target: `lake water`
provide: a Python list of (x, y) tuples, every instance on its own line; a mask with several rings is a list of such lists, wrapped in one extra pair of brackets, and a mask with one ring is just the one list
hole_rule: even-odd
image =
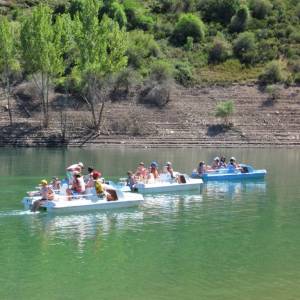
[[(257, 300), (261, 299), (284, 300), (300, 299), (300, 149), (180, 149), (176, 150), (158, 149), (138, 149), (118, 148), (114, 149), (74, 149), (68, 150), (48, 149), (0, 149), (0, 299), (147, 299), (200, 299)], [(101, 170), (105, 177), (115, 179), (126, 174), (127, 170), (134, 169), (140, 160), (147, 164), (155, 158), (158, 162), (172, 161), (175, 169), (189, 173), (202, 160), (211, 161), (213, 157), (222, 154), (228, 157), (234, 155), (238, 160), (269, 170), (265, 181), (253, 181), (210, 184), (204, 185), (200, 194), (177, 194), (146, 196), (142, 207), (104, 212), (57, 215), (25, 213), (20, 202), (26, 191), (31, 190), (43, 178), (49, 179), (52, 175), (63, 176), (65, 167), (74, 162), (83, 161), (87, 166), (92, 165)]]

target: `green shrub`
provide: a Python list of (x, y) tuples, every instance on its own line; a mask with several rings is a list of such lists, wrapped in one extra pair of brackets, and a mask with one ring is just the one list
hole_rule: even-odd
[(241, 6), (237, 12), (236, 15), (233, 16), (231, 20), (230, 27), (229, 27), (231, 32), (241, 32), (246, 30), (250, 17), (249, 10), (247, 6)]
[(153, 62), (150, 67), (150, 75), (149, 73), (150, 80), (152, 80), (156, 81), (160, 83), (166, 81), (168, 81), (173, 78), (174, 71), (174, 67), (168, 62), (161, 60), (157, 60)]
[(141, 15), (139, 16), (137, 16), (135, 22), (135, 28), (141, 29), (145, 31), (149, 31), (152, 30), (153, 27), (155, 22), (151, 16)]
[(275, 85), (270, 85), (266, 87), (266, 93), (268, 93), (269, 97), (270, 100), (275, 101), (279, 99), (281, 95), (281, 91), (280, 87), (279, 87)]
[(154, 39), (153, 35), (145, 33), (140, 30), (135, 30), (130, 32), (129, 33), (129, 44), (127, 52), (128, 60), (128, 64), (133, 67), (137, 68), (141, 67), (143, 63), (147, 58), (154, 57), (160, 57), (160, 49), (158, 43)]
[(294, 73), (300, 73), (300, 59), (298, 59), (290, 63), (290, 68), (293, 74)]
[(214, 21), (219, 22), (225, 25), (230, 23), (231, 19), (235, 14), (238, 9), (240, 4), (240, 0), (200, 0), (198, 5), (198, 9), (201, 13), (205, 21)]
[(298, 74), (297, 72), (294, 76), (294, 81), (296, 84), (300, 84), (300, 71)]
[(72, 19), (76, 14), (77, 13), (81, 12), (83, 8), (83, 0), (71, 0), (69, 6), (69, 10), (68, 8), (69, 14), (71, 15)]
[(259, 80), (260, 84), (264, 85), (268, 84), (272, 84), (282, 82), (284, 79), (284, 77), (281, 64), (277, 61), (273, 61), (267, 65), (264, 72), (259, 76)]
[(300, 3), (298, 3), (295, 9), (295, 14), (300, 20)]
[(273, 60), (277, 58), (278, 56), (278, 52), (277, 41), (274, 39), (262, 39), (258, 44), (258, 61), (260, 62), (264, 62)]
[(184, 45), (187, 41), (188, 36), (193, 38), (195, 42), (199, 42), (203, 40), (205, 35), (205, 26), (201, 19), (195, 15), (191, 14), (185, 14), (180, 17), (180, 18), (178, 22), (176, 23), (175, 28), (173, 32), (172, 38), (172, 42), (176, 45)]
[(141, 2), (137, 0), (124, 0), (123, 3), (123, 5), (127, 20), (127, 25), (128, 29), (132, 30), (137, 28), (138, 19), (142, 16), (147, 14), (147, 12), (145, 8)]
[(263, 19), (272, 12), (272, 5), (269, 0), (252, 0), (250, 3), (250, 8), (252, 12), (252, 16), (255, 18), (259, 19)]
[(295, 43), (300, 43), (300, 32), (295, 30), (295, 31), (290, 34), (289, 39), (291, 41)]
[(100, 20), (102, 18), (104, 14), (108, 15), (110, 18), (118, 22), (119, 26), (121, 27), (125, 27), (127, 24), (127, 18), (124, 9), (123, 5), (121, 5), (118, 1), (114, 0), (105, 0), (103, 3), (103, 5), (99, 11), (99, 16)]
[(209, 62), (212, 63), (218, 63), (223, 62), (230, 57), (232, 52), (232, 48), (229, 42), (221, 35), (215, 37), (211, 46), (209, 49)]
[(257, 48), (256, 41), (254, 33), (250, 32), (245, 32), (239, 34), (236, 40), (235, 39), (233, 45), (233, 49), (234, 55), (242, 62), (240, 63), (250, 64), (255, 62), (257, 58)]
[(223, 119), (225, 124), (225, 125), (229, 125), (229, 117), (233, 114), (234, 110), (234, 104), (232, 100), (227, 100), (229, 101), (224, 101), (217, 104), (216, 109), (216, 111), (215, 116)]
[(180, 84), (184, 86), (188, 86), (192, 84), (193, 83), (195, 79), (193, 73), (192, 66), (187, 62), (177, 62), (175, 65), (175, 80)]
[(123, 98), (127, 98), (127, 96), (129, 93), (131, 88), (135, 86), (139, 83), (141, 82), (141, 76), (138, 74), (139, 73), (131, 68), (127, 68), (118, 73), (114, 81), (114, 87), (111, 94), (113, 100), (118, 100)]

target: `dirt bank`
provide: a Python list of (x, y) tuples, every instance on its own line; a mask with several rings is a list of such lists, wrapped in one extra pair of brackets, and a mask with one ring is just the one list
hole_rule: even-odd
[[(190, 147), (194, 146), (209, 147), (250, 147), (278, 146), (291, 147), (300, 146), (300, 87), (280, 88), (280, 98), (276, 101), (270, 100), (267, 93), (261, 92), (256, 85), (233, 85), (228, 87), (199, 87), (189, 88), (177, 87), (172, 91), (171, 100), (164, 108), (153, 108), (137, 103), (136, 97), (132, 94), (129, 99), (107, 103), (104, 115), (103, 132), (99, 135), (94, 135), (89, 128), (90, 114), (84, 104), (77, 100), (71, 99), (66, 103), (63, 95), (53, 94), (51, 102), (51, 119), (49, 128), (46, 130), (41, 128), (41, 115), (38, 103), (29, 99), (22, 101), (18, 98), (14, 100), (13, 112), (14, 118), (14, 126), (9, 126), (8, 114), (5, 108), (6, 102), (3, 96), (0, 102), (1, 107), (0, 116), (0, 146), (7, 146), (76, 146), (129, 145), (135, 147)], [(233, 125), (230, 129), (220, 125), (222, 121), (214, 116), (215, 108), (218, 101), (232, 99), (235, 105), (235, 111), (231, 119)], [(60, 121), (66, 117), (66, 123)], [(15, 87), (16, 92), (20, 87)]]

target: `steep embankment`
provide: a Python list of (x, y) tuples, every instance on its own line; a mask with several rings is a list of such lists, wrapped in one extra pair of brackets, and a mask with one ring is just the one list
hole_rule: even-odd
[[(162, 109), (137, 105), (134, 96), (129, 100), (118, 102), (108, 103), (105, 110), (103, 127), (105, 134), (95, 135), (88, 129), (89, 114), (84, 106), (73, 106), (67, 110), (67, 118), (65, 140), (62, 139), (61, 108), (58, 104), (57, 97), (53, 98), (50, 127), (46, 130), (40, 128), (41, 113), (36, 109), (32, 109), (30, 115), (26, 111), (26, 103), (15, 102), (13, 114), (15, 123), (11, 128), (8, 121), (8, 116), (5, 110), (5, 100), (1, 101), (0, 124), (0, 145), (33, 146), (51, 146), (60, 145), (77, 146), (130, 145), (136, 147), (180, 147), (199, 146), (206, 147), (213, 146), (235, 147), (290, 146), (300, 146), (300, 87), (282, 88), (280, 94), (280, 99), (274, 102), (268, 99), (268, 95), (258, 90), (257, 86), (251, 85), (233, 85), (229, 87), (184, 88), (178, 87), (172, 91), (171, 101)], [(227, 129), (220, 125), (221, 120), (214, 118), (214, 111), (218, 101), (232, 99), (235, 105), (235, 111), (230, 121), (235, 125), (231, 128)]]

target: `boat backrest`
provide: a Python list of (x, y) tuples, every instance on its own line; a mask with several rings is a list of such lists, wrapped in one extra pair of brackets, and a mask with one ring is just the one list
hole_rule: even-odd
[(59, 189), (59, 194), (63, 196), (67, 195), (66, 190), (68, 189), (68, 185), (69, 184), (65, 183), (63, 185), (62, 183), (60, 190)]

